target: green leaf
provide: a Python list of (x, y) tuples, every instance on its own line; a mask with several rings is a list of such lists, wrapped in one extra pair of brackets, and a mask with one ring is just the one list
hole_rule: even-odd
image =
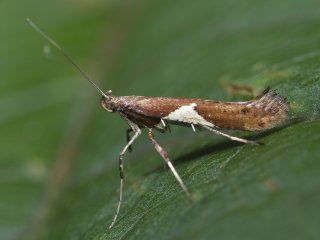
[[(12, 1), (3, 3), (3, 19), (0, 30), (2, 62), (0, 66), (3, 80), (0, 84), (0, 148), (1, 154), (0, 195), (1, 213), (0, 238), (51, 239), (293, 239), (318, 239), (320, 187), (319, 162), (320, 125), (319, 121), (320, 83), (319, 16), (316, 1), (231, 1), (107, 1), (66, 1), (62, 3), (29, 1), (18, 4)], [(204, 131), (194, 133), (190, 128), (172, 127), (172, 132), (167, 134), (156, 133), (155, 137), (168, 152), (177, 170), (194, 196), (196, 201), (190, 203), (161, 159), (148, 140), (145, 130), (133, 146), (133, 152), (125, 156), (125, 181), (123, 203), (117, 223), (112, 229), (108, 229), (115, 213), (118, 199), (119, 178), (117, 156), (125, 144), (126, 123), (116, 114), (105, 113), (99, 106), (99, 94), (72, 69), (55, 49), (45, 47), (45, 53), (40, 49), (48, 44), (25, 23), (25, 15), (31, 18), (61, 45), (83, 69), (104, 89), (112, 89), (115, 95), (169, 96), (224, 100), (241, 100), (248, 97), (227, 94), (224, 86), (233, 85), (250, 87), (256, 94), (269, 85), (291, 102), (290, 118), (284, 125), (263, 133), (247, 133), (231, 131), (232, 135), (255, 139), (264, 142), (264, 147), (239, 144)]]

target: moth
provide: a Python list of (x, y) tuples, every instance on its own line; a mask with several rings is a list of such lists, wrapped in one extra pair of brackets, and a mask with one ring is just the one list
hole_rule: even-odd
[[(235, 141), (252, 144), (258, 144), (257, 142), (229, 135), (220, 130), (227, 129), (231, 129), (249, 131), (260, 131), (270, 129), (282, 123), (287, 117), (290, 105), (286, 99), (268, 88), (259, 96), (251, 101), (237, 102), (228, 102), (188, 98), (149, 97), (143, 96), (117, 96), (113, 95), (111, 90), (105, 92), (100, 89), (81, 69), (58, 44), (47, 35), (29, 19), (27, 19), (30, 25), (65, 56), (68, 61), (76, 68), (85, 79), (93, 85), (102, 96), (100, 101), (101, 105), (106, 111), (119, 114), (121, 118), (125, 120), (130, 127), (127, 131), (127, 143), (121, 151), (119, 155), (120, 190), (119, 199), (115, 215), (109, 228), (113, 227), (117, 220), (123, 199), (124, 171), (124, 167), (123, 158), (126, 152), (131, 149), (131, 145), (141, 134), (141, 129), (148, 129), (148, 137), (156, 150), (164, 160), (182, 189), (190, 199), (191, 194), (179, 174), (174, 167), (166, 151), (155, 139), (153, 134), (154, 130), (163, 133), (169, 131), (170, 124), (190, 127), (196, 132), (196, 128), (205, 129), (216, 134), (221, 135)], [(130, 139), (130, 132), (134, 133)]]

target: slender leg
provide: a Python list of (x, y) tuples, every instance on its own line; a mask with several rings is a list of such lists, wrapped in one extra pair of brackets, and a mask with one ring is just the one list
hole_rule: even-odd
[(116, 213), (110, 226), (109, 225), (109, 229), (113, 227), (116, 221), (121, 207), (123, 191), (123, 185), (124, 179), (123, 168), (124, 170), (123, 163), (123, 157), (126, 152), (131, 145), (138, 137), (141, 133), (141, 131), (139, 127), (137, 125), (126, 119), (131, 128), (134, 133), (134, 135), (133, 136), (122, 150), (119, 156), (119, 164), (120, 182), (120, 191), (118, 204), (117, 208)]
[[(130, 128), (126, 130), (126, 135), (127, 143), (129, 143), (131, 138), (130, 135), (131, 132), (133, 131), (132, 128)], [(128, 151), (131, 152), (132, 151), (132, 147), (131, 144), (128, 148)]]
[(248, 143), (256, 145), (258, 145), (261, 143), (254, 141), (248, 140), (241, 138), (236, 137), (226, 134), (215, 129), (207, 126), (201, 126), (204, 128), (219, 135), (225, 136), (226, 137), (234, 141), (236, 141), (244, 143)]
[(150, 129), (149, 128), (148, 137), (152, 142), (155, 148), (164, 160), (172, 172), (174, 176), (180, 185), (183, 190), (190, 199), (192, 199), (191, 196), (191, 195), (178, 173), (175, 169), (170, 160), (167, 153), (156, 141), (153, 136), (152, 129)]

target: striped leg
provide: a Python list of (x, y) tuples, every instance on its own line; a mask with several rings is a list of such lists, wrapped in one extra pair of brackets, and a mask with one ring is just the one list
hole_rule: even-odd
[(155, 148), (164, 160), (170, 169), (176, 179), (180, 185), (183, 190), (190, 199), (192, 199), (191, 196), (191, 195), (178, 173), (175, 169), (170, 160), (167, 153), (156, 141), (153, 136), (153, 134), (152, 129), (149, 129), (148, 136), (148, 137), (152, 142)]
[(139, 127), (137, 125), (126, 119), (125, 120), (127, 121), (131, 128), (134, 133), (134, 135), (133, 136), (122, 150), (119, 156), (119, 164), (120, 182), (120, 191), (118, 204), (117, 208), (116, 213), (111, 224), (110, 223), (109, 229), (113, 227), (117, 219), (118, 215), (120, 211), (122, 200), (123, 191), (124, 173), (123, 168), (124, 170), (123, 163), (123, 157), (127, 150), (138, 137), (141, 133), (141, 131)]
[[(126, 135), (127, 143), (129, 143), (131, 138), (130, 135), (131, 132), (133, 131), (132, 128), (130, 128), (126, 130)], [(132, 151), (132, 147), (131, 144), (128, 148), (128, 151), (131, 152)]]
[(261, 143), (258, 142), (245, 139), (232, 136), (224, 133), (213, 128), (206, 126), (201, 126), (204, 128), (216, 134), (221, 135), (230, 139), (234, 141), (236, 141), (244, 143), (248, 143), (256, 145), (260, 145)]

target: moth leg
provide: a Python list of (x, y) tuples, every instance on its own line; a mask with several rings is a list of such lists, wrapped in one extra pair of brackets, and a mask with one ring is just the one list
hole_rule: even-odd
[(123, 157), (126, 152), (131, 145), (138, 137), (141, 133), (141, 131), (139, 127), (137, 125), (130, 121), (126, 119), (131, 128), (134, 133), (133, 137), (129, 140), (125, 147), (124, 147), (120, 153), (119, 158), (119, 164), (120, 182), (120, 188), (119, 199), (117, 208), (116, 213), (111, 224), (110, 223), (109, 229), (113, 227), (117, 219), (118, 215), (120, 211), (122, 201), (123, 191), (124, 176)]
[(177, 171), (175, 169), (173, 165), (168, 156), (168, 153), (158, 144), (154, 138), (153, 134), (152, 129), (149, 129), (148, 136), (149, 140), (150, 139), (158, 153), (159, 153), (166, 163), (183, 190), (190, 199), (192, 199), (191, 196), (191, 195), (184, 183)]
[(252, 144), (256, 145), (260, 145), (259, 144), (258, 142), (245, 139), (232, 136), (224, 133), (213, 128), (206, 126), (201, 126), (204, 128), (216, 134), (224, 136), (234, 141), (238, 141), (239, 142)]
[(161, 122), (164, 128), (166, 128), (166, 124), (164, 120), (162, 119), (161, 118)]
[[(131, 138), (130, 135), (131, 132), (133, 131), (132, 128), (130, 128), (126, 130), (126, 135), (127, 143), (129, 143)], [(132, 152), (132, 148), (131, 144), (128, 148), (128, 151), (131, 152)]]

